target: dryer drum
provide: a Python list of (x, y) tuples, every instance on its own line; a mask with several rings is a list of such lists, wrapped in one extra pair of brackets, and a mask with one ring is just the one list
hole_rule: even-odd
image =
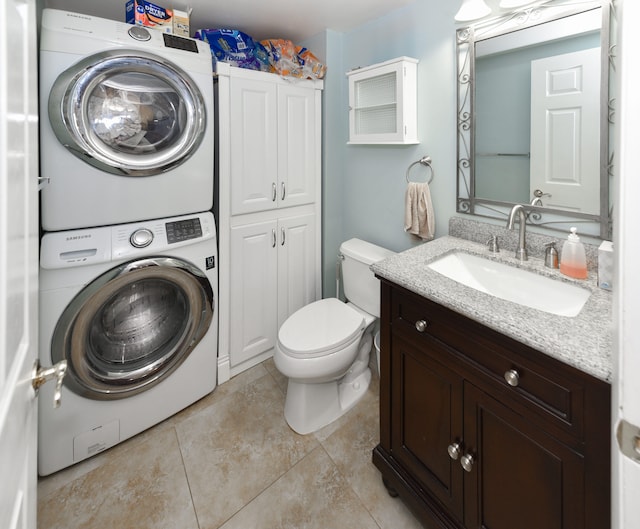
[(170, 170), (187, 160), (200, 145), (206, 129), (206, 111), (203, 97), (196, 85), (185, 72), (165, 59), (137, 50), (111, 50), (85, 58), (60, 74), (53, 85), (48, 100), (49, 119), (56, 137), (71, 152), (84, 161), (106, 172), (128, 176), (150, 176)]
[(68, 363), (68, 372), (64, 385), (77, 394), (97, 400), (126, 398), (154, 386), (178, 368), (206, 333), (212, 321), (214, 308), (213, 294), (207, 278), (196, 267), (185, 261), (163, 257), (157, 257), (131, 262), (108, 271), (87, 285), (69, 304), (60, 318), (52, 337), (52, 358), (55, 363), (64, 358)]

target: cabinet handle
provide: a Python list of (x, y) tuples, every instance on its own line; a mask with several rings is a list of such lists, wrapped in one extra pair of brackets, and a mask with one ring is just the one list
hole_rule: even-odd
[(286, 190), (285, 183), (283, 182), (281, 182), (281, 200), (283, 200), (284, 202), (286, 195)]
[(424, 332), (427, 328), (429, 324), (426, 320), (419, 320), (415, 322), (415, 327), (418, 332)]
[(281, 228), (281, 246), (284, 246), (285, 244), (285, 229), (283, 228)]
[(276, 230), (274, 229), (272, 229), (272, 247), (275, 248), (276, 246), (277, 241), (276, 236)]
[(504, 375), (504, 378), (509, 385), (513, 387), (517, 387), (519, 384), (519, 380), (520, 376), (517, 370), (513, 369), (506, 371)]
[(274, 201), (275, 202), (277, 198), (277, 187), (275, 182), (273, 182), (272, 185), (272, 201)]
[(475, 461), (472, 455), (468, 453), (467, 453), (460, 459), (460, 463), (463, 469), (467, 472), (471, 472)]
[(462, 449), (459, 443), (455, 442), (448, 446), (448, 451), (449, 457), (453, 460), (457, 460), (459, 457), (461, 453)]

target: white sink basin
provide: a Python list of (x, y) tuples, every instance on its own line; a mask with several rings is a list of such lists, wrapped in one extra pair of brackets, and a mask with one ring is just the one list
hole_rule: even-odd
[(429, 268), (460, 283), (499, 298), (557, 315), (573, 317), (578, 314), (591, 294), (587, 289), (543, 276), (533, 272), (462, 252), (455, 252), (443, 256), (428, 264)]

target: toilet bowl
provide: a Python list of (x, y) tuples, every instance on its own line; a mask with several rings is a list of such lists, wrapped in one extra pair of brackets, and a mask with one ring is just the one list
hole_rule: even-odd
[(369, 268), (370, 264), (390, 256), (393, 252), (358, 239), (352, 239), (341, 244), (342, 272), (345, 295), (349, 301), (345, 303), (336, 298), (323, 299), (312, 303), (295, 312), (284, 322), (279, 331), (274, 356), (275, 365), (282, 374), (288, 377), (288, 383), (284, 414), (289, 426), (295, 431), (301, 434), (311, 433), (334, 421), (354, 406), (365, 394), (371, 379), (369, 362), (376, 322), (379, 316), (379, 283)]

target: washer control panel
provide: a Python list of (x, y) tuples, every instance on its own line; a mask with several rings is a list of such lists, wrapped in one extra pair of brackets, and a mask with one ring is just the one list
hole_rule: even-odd
[(202, 230), (200, 220), (200, 218), (196, 217), (185, 219), (165, 223), (167, 242), (170, 244), (181, 242), (196, 238), (202, 237)]

